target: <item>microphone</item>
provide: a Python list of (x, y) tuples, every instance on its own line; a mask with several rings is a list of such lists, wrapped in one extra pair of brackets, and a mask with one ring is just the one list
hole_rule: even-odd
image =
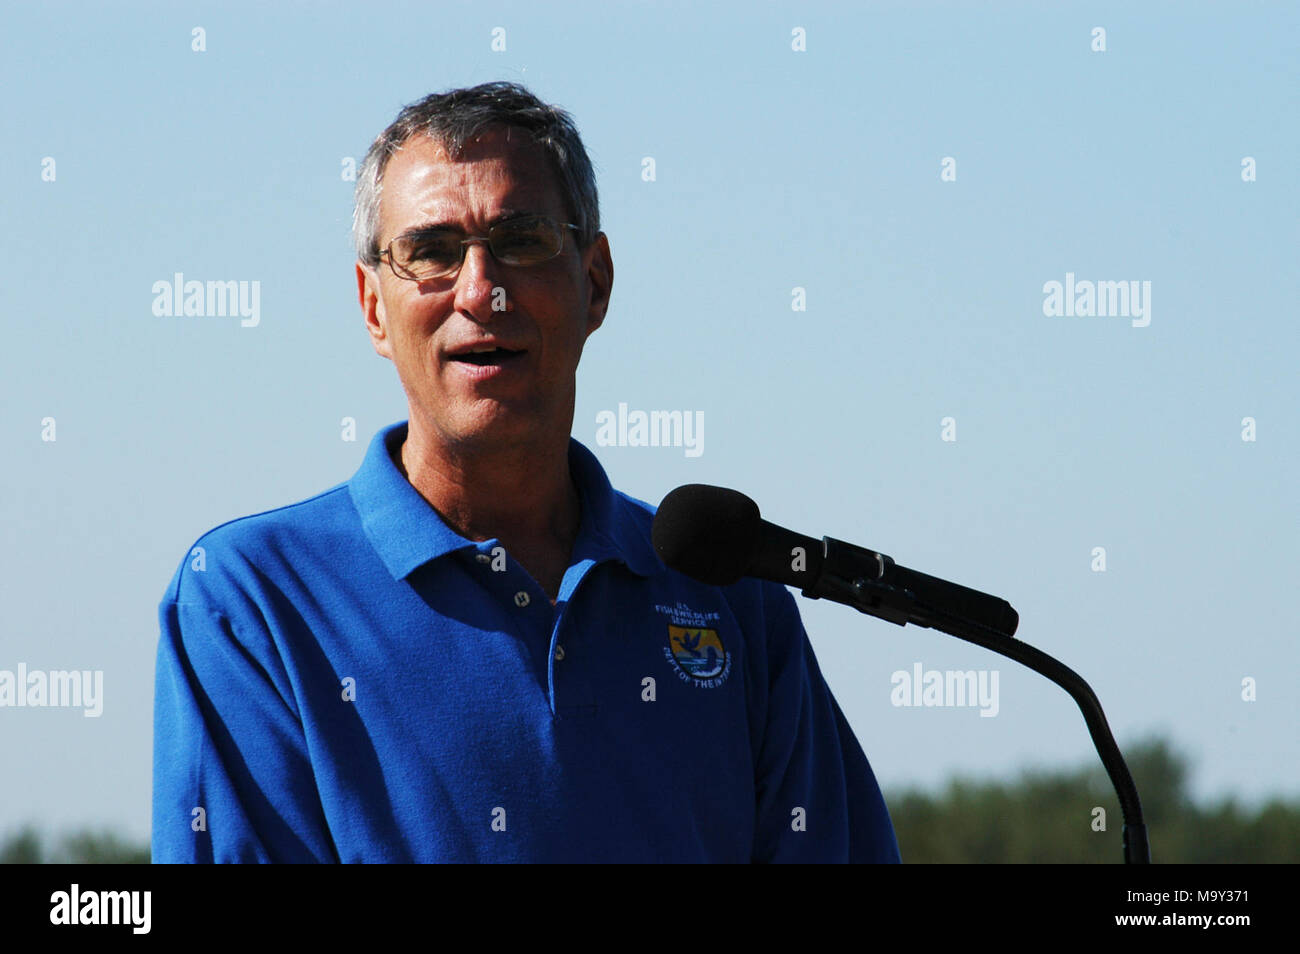
[(1009, 637), (1018, 629), (1019, 614), (1003, 599), (899, 566), (889, 556), (826, 536), (819, 540), (764, 521), (755, 501), (733, 489), (691, 483), (672, 490), (657, 509), (652, 528), (652, 542), (662, 561), (669, 567), (707, 584), (725, 587), (748, 575), (800, 588), (806, 597), (838, 601), (901, 626), (910, 623), (951, 633), (952, 620), (982, 625)]
[(828, 537), (817, 540), (762, 520), (757, 503), (735, 490), (700, 484), (681, 485), (666, 496), (655, 514), (651, 539), (660, 558), (668, 567), (707, 584), (725, 587), (749, 575), (801, 588), (805, 597), (835, 600), (902, 626), (910, 623), (939, 630), (1013, 659), (1048, 678), (1069, 692), (1083, 713), (1090, 734), (1117, 793), (1124, 819), (1123, 848), (1125, 863), (1150, 863), (1150, 850), (1137, 789), (1093, 690), (1077, 673), (1033, 647), (1014, 638), (1020, 616), (1005, 600), (899, 566), (889, 556)]

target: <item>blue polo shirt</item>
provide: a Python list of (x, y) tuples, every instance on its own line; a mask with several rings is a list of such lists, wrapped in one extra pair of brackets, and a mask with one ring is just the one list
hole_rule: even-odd
[(870, 766), (820, 673), (792, 596), (783, 586), (749, 579), (718, 589), (664, 568), (650, 544), (653, 507), (615, 491), (591, 451), (571, 440), (568, 460), (583, 503), (579, 534), (555, 604), (496, 539), (476, 543), (454, 533), (401, 474), (390, 456), (406, 435), (404, 421), (378, 432), (353, 479), (300, 503), (226, 523), (201, 537), (183, 560), (162, 601), (156, 676), (152, 848), (154, 862), (628, 862), (899, 861), (895, 832)]

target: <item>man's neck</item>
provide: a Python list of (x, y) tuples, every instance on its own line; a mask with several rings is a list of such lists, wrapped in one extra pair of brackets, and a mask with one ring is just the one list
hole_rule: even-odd
[(405, 477), (453, 530), (467, 539), (479, 541), (495, 538), (501, 540), (511, 558), (519, 561), (554, 601), (577, 535), (581, 518), (581, 500), (572, 479), (568, 461), (568, 438), (543, 445), (511, 446), (492, 451), (461, 453), (409, 432), (393, 459)]

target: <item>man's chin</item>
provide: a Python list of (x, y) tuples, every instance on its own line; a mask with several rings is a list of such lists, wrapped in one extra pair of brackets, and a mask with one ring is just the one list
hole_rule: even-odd
[(491, 412), (472, 414), (458, 420), (442, 422), (439, 429), (445, 440), (461, 448), (484, 452), (508, 448), (516, 448), (522, 444), (532, 444), (545, 441), (547, 433), (558, 430), (533, 414), (518, 413), (507, 408), (495, 408)]

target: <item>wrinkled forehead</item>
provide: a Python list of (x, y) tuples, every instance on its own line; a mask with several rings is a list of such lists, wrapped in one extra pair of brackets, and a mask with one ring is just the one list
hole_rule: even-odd
[(410, 138), (393, 154), (385, 170), (380, 205), (380, 233), (383, 238), (420, 225), (469, 222), (483, 225), (508, 213), (537, 212), (563, 218), (566, 207), (549, 154), (522, 129), (496, 126), (466, 140), (458, 151), (422, 134)]

